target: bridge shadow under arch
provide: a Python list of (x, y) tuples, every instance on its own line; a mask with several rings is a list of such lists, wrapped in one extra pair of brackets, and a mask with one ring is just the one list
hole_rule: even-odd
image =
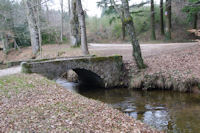
[(72, 69), (78, 76), (78, 78), (80, 86), (88, 87), (90, 88), (94, 87), (97, 88), (101, 87), (99, 88), (103, 88), (105, 87), (103, 79), (98, 75), (95, 73), (89, 70), (77, 68), (76, 69)]

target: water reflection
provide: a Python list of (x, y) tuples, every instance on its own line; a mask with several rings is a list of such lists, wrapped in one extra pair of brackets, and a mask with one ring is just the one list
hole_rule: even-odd
[(160, 130), (164, 130), (168, 132), (175, 133), (196, 133), (200, 132), (200, 99), (199, 95), (190, 94), (186, 94), (168, 91), (154, 91), (148, 92), (136, 91), (125, 89), (111, 89), (107, 90), (105, 89), (83, 88), (79, 88), (76, 84), (72, 84), (69, 88), (69, 84), (65, 81), (60, 81), (59, 79), (59, 84), (86, 97), (95, 99), (110, 104), (115, 108), (125, 113), (130, 116), (156, 128)]
[(78, 90), (78, 83), (69, 82), (64, 79), (58, 79), (57, 78), (56, 83), (66, 88), (70, 91), (74, 92), (78, 92), (79, 88)]

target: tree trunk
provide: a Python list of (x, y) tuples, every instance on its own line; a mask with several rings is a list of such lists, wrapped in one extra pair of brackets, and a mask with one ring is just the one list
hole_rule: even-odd
[(71, 2), (72, 1), (68, 0), (68, 14), (70, 18), (71, 12)]
[(196, 13), (195, 12), (194, 17), (193, 29), (197, 29), (198, 27), (197, 23), (198, 25), (198, 13)]
[(15, 29), (15, 25), (14, 18), (13, 10), (10, 10), (10, 25), (12, 33), (13, 43), (14, 43), (14, 47), (16, 50), (21, 48), (18, 47), (20, 46), (18, 46), (16, 41), (16, 37), (15, 33), (16, 33)]
[(63, 41), (63, 0), (60, 0), (61, 12), (61, 25), (60, 38), (60, 42), (62, 45)]
[[(125, 40), (126, 33), (125, 24), (123, 19), (121, 19), (122, 27), (122, 39)], [(122, 10), (122, 16), (124, 19), (124, 12)]]
[(155, 26), (155, 17), (154, 4), (154, 0), (151, 0), (151, 38), (152, 40), (156, 40)]
[(46, 10), (46, 19), (48, 20), (46, 20), (49, 27), (49, 8), (47, 3), (45, 4)]
[(167, 40), (171, 40), (171, 28), (172, 28), (171, 24), (172, 26), (171, 21), (171, 0), (166, 0), (166, 13), (165, 11), (166, 19), (166, 34), (165, 35)]
[(14, 47), (17, 51), (17, 49), (20, 50), (20, 48), (17, 43), (15, 37), (14, 39)]
[(33, 56), (36, 57), (38, 52), (39, 52), (40, 48), (40, 36), (38, 24), (37, 19), (38, 21), (37, 14), (37, 6), (33, 6), (31, 5), (36, 5), (35, 1), (36, 2), (37, 1), (31, 0), (26, 0), (27, 12), (27, 16), (29, 27), (30, 35), (31, 39), (31, 43), (32, 47)]
[(4, 54), (7, 54), (9, 50), (8, 41), (8, 35), (3, 33), (2, 34), (1, 39), (2, 37), (3, 50)]
[[(47, 1), (45, 5), (46, 9), (46, 26), (48, 30), (47, 33), (49, 34), (49, 26), (50, 22), (49, 17), (49, 8), (47, 3)], [(51, 38), (51, 36), (49, 35), (47, 37), (48, 42), (50, 42)]]
[(122, 20), (122, 39), (125, 40), (126, 35), (126, 31), (124, 22)]
[(80, 46), (80, 41), (79, 26), (79, 22), (78, 17), (76, 4), (76, 0), (71, 0), (71, 10), (70, 21), (71, 35), (70, 39), (71, 41), (71, 45), (72, 47), (76, 47)]
[(3, 46), (3, 50), (4, 48), (4, 36), (2, 32), (1, 35), (1, 42)]
[(124, 21), (126, 25), (126, 29), (127, 29), (129, 35), (130, 35), (132, 47), (133, 47), (133, 55), (137, 64), (138, 68), (142, 69), (146, 67), (146, 66), (143, 61), (141, 50), (139, 43), (136, 36), (134, 25), (132, 18), (129, 11), (129, 4), (127, 0), (120, 0), (122, 1), (122, 5), (124, 12)]
[(41, 35), (40, 22), (40, 18), (41, 4), (41, 0), (37, 0), (37, 4), (36, 9), (37, 9), (36, 13), (37, 19), (37, 24), (36, 22), (39, 36), (39, 46), (40, 50), (39, 48), (40, 52), (41, 59), (42, 57), (42, 39)]
[(122, 9), (118, 8), (118, 7), (115, 2), (114, 0), (111, 0), (111, 3), (114, 7), (116, 11), (120, 17), (122, 25), (122, 37), (124, 41), (125, 37), (126, 33), (125, 34), (126, 30), (126, 25), (124, 21), (124, 11)]
[(85, 12), (83, 10), (81, 0), (76, 0), (77, 4), (77, 9), (79, 21), (81, 30), (81, 45), (82, 51), (84, 55), (89, 55), (87, 40), (86, 28), (85, 21)]
[(160, 25), (161, 31), (161, 35), (164, 35), (164, 24), (163, 11), (163, 0), (160, 0)]

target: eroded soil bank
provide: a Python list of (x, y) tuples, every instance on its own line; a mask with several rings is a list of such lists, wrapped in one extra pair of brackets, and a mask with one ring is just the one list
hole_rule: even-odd
[(127, 78), (125, 82), (131, 88), (137, 89), (140, 88), (144, 90), (155, 89), (171, 90), (183, 92), (189, 92), (200, 93), (200, 47), (199, 45), (195, 45), (195, 46), (184, 49), (182, 51), (178, 50), (173, 52), (174, 53), (167, 53), (154, 56), (151, 56), (144, 58), (146, 64), (148, 64), (148, 68), (145, 70), (138, 70), (134, 62), (129, 60), (125, 62), (125, 67), (127, 71)]

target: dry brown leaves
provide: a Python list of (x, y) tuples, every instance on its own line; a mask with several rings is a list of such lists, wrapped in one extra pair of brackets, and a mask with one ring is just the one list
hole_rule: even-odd
[[(0, 90), (7, 89), (9, 95), (4, 95), (5, 93), (0, 93), (0, 132), (14, 132), (18, 131), (25, 132), (86, 132), (90, 133), (111, 132), (117, 133), (120, 132), (149, 133), (156, 132), (155, 130), (138, 121), (137, 121), (126, 115), (116, 110), (101, 102), (86, 98), (77, 94), (70, 92), (65, 89), (59, 87), (52, 81), (50, 81), (38, 75), (21, 75), (17, 75), (9, 76), (13, 79), (23, 79), (21, 80), (8, 81), (9, 77), (6, 77), (7, 81), (0, 77), (0, 83), (4, 85)], [(20, 84), (24, 84), (23, 87), (19, 85), (18, 81), (20, 81)], [(12, 91), (16, 89), (19, 91)], [(31, 86), (27, 84), (32, 84)]]
[[(144, 71), (144, 75), (162, 75), (166, 80), (169, 79), (171, 80), (172, 79), (178, 82), (184, 83), (193, 80), (194, 82), (194, 80), (199, 82), (200, 80), (200, 46), (198, 45), (194, 45), (196, 46), (186, 48), (182, 50), (183, 51), (178, 50), (174, 52), (171, 52), (167, 54), (163, 54), (156, 56), (152, 56), (144, 58), (145, 64), (149, 65), (148, 66), (148, 68)], [(141, 71), (137, 69), (136, 65), (133, 61), (129, 61), (128, 64), (128, 69), (132, 69), (133, 71), (133, 76), (134, 74), (136, 75), (137, 73)]]

